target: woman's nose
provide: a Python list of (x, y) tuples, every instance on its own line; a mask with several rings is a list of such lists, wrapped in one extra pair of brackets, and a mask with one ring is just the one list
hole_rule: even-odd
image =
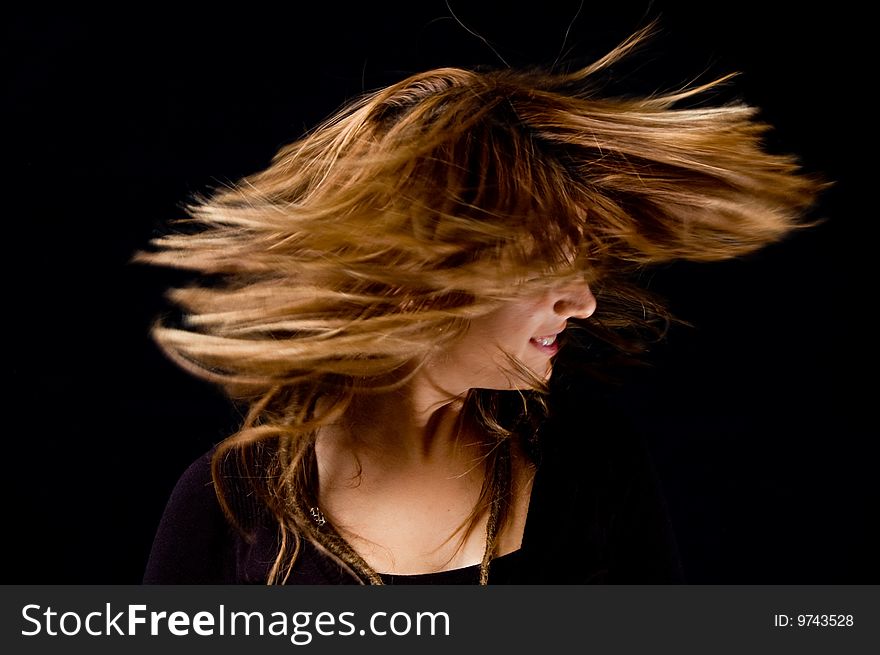
[(558, 298), (554, 304), (554, 311), (561, 316), (579, 318), (588, 318), (595, 312), (597, 305), (597, 301), (588, 284), (584, 282), (577, 282), (566, 286), (560, 290)]

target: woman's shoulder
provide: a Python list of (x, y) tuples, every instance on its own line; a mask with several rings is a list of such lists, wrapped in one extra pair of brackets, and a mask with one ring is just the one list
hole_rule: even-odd
[(171, 493), (171, 500), (197, 500), (206, 501), (215, 499), (214, 486), (211, 471), (211, 462), (216, 446), (200, 455), (187, 466), (179, 477)]
[[(647, 437), (633, 422), (624, 407), (612, 398), (590, 397), (573, 393), (567, 397), (556, 397), (543, 435), (544, 469), (540, 494), (542, 509), (546, 515), (541, 524), (555, 535), (566, 529), (569, 539), (554, 539), (554, 545), (548, 546), (549, 561), (563, 561), (569, 548), (576, 547), (583, 555), (582, 562), (592, 557), (603, 581), (619, 583), (677, 583), (683, 581), (682, 563), (662, 484)], [(569, 545), (561, 551), (557, 550), (556, 543)]]
[[(143, 581), (147, 584), (203, 584), (236, 582), (239, 576), (237, 562), (248, 541), (247, 537), (231, 522), (222, 508), (212, 473), (212, 460), (216, 451), (215, 446), (192, 461), (179, 477), (168, 499), (155, 534)], [(243, 503), (234, 501), (236, 496), (249, 497), (243, 491), (239, 494), (234, 486), (230, 486), (225, 499), (240, 507)]]
[[(278, 550), (278, 527), (249, 485), (247, 476), (240, 472), (234, 458), (222, 460), (218, 472), (226, 503), (236, 519), (234, 524), (222, 509), (212, 470), (216, 447), (196, 458), (182, 473), (170, 495), (156, 533), (143, 580), (144, 584), (264, 584)], [(287, 584), (349, 584), (356, 582), (314, 548), (307, 540), (303, 540), (302, 549), (295, 571)]]
[(217, 553), (227, 533), (226, 521), (217, 499), (211, 475), (211, 451), (201, 455), (186, 468), (175, 484), (167, 501), (154, 537), (143, 581), (147, 584), (196, 584), (213, 582), (219, 561)]

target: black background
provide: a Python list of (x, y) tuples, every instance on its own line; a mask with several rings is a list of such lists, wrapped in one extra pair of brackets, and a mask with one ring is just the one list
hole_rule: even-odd
[[(167, 307), (161, 295), (176, 274), (128, 264), (129, 257), (176, 216), (190, 193), (264, 168), (274, 152), (351, 97), (431, 66), (552, 63), (557, 57), (585, 65), (654, 17), (660, 17), (661, 34), (632, 63), (615, 69), (614, 83), (638, 91), (666, 90), (736, 70), (743, 74), (718, 98), (743, 100), (761, 107), (763, 118), (775, 126), (767, 147), (800, 155), (804, 168), (836, 182), (814, 211), (828, 222), (747, 258), (713, 265), (677, 264), (655, 271), (649, 282), (694, 329), (677, 328), (653, 357), (654, 367), (635, 373), (617, 397), (648, 438), (666, 492), (690, 583), (880, 583), (874, 406), (875, 340), (867, 333), (873, 298), (871, 185), (864, 174), (874, 110), (862, 85), (869, 81), (867, 19), (838, 2), (808, 10), (803, 3), (713, 3), (548, 1), (526, 3), (431, 1), (410, 4), (365, 3), (354, 9), (334, 3), (282, 10), (245, 4), (185, 12), (150, 7), (15, 14), (7, 19), (6, 160), (11, 169), (4, 197), (5, 291), (7, 418), (4, 438), (6, 583), (138, 583), (155, 528), (175, 479), (193, 459), (233, 430), (240, 417), (212, 387), (190, 378), (161, 357), (147, 335), (150, 322)], [(498, 52), (452, 18), (451, 11)]]

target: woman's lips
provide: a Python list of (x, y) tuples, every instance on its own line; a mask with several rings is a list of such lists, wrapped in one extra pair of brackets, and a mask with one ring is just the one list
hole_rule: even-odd
[(559, 346), (556, 333), (548, 336), (530, 338), (530, 343), (535, 347), (544, 353), (552, 356), (558, 352)]

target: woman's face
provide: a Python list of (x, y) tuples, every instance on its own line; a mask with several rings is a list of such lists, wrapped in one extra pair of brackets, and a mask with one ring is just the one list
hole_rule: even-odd
[(518, 359), (540, 378), (549, 379), (552, 369), (551, 359), (558, 350), (557, 335), (564, 330), (569, 318), (588, 318), (596, 309), (596, 299), (585, 281), (561, 283), (549, 290), (542, 290), (507, 303), (487, 314), (472, 320), (465, 336), (432, 359), (428, 366), (434, 381), (450, 392), (460, 394), (471, 388), (504, 389), (527, 388), (527, 381), (515, 373), (504, 354), (505, 352)]

